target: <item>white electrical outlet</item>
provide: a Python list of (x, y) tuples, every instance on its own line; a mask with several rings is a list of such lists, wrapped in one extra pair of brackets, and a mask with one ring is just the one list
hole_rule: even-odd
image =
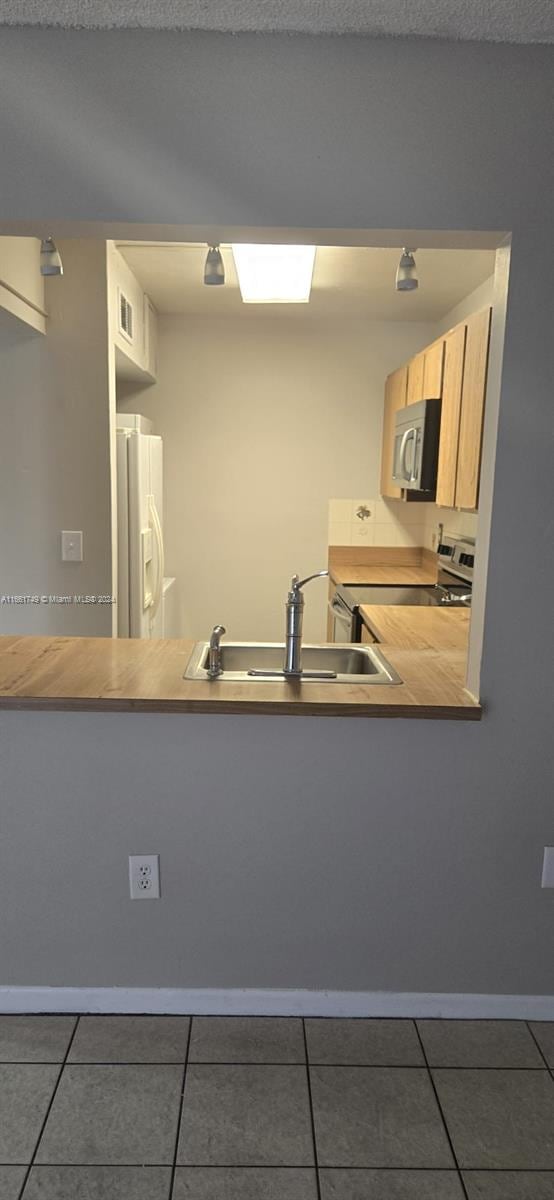
[(544, 848), (542, 880), (541, 886), (544, 888), (554, 887), (554, 847), (548, 846)]
[(129, 871), (130, 897), (134, 900), (151, 900), (160, 898), (160, 888), (159, 855), (135, 855), (129, 856)]

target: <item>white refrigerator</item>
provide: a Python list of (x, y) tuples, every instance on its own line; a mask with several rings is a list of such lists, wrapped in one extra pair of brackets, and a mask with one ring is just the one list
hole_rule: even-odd
[(152, 422), (137, 414), (117, 414), (118, 572), (118, 637), (154, 638), (179, 636), (176, 627), (176, 580), (164, 576), (163, 501), (163, 446), (161, 437), (151, 434)]

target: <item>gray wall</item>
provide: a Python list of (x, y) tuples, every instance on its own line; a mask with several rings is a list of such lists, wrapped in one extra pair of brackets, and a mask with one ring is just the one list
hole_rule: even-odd
[[(486, 713), (482, 724), (265, 718), (7, 714), (2, 715), (1, 963), (4, 983), (228, 985), (554, 993), (552, 942), (554, 893), (539, 890), (542, 845), (554, 840), (552, 797), (552, 560), (548, 550), (552, 503), (552, 304), (549, 254), (552, 183), (544, 150), (551, 125), (551, 53), (547, 48), (325, 39), (29, 32), (3, 32), (0, 60), (3, 179), (0, 220), (43, 217), (239, 224), (512, 230), (514, 241), (496, 471), (482, 681)], [(138, 850), (162, 852), (165, 897), (159, 905), (131, 905), (126, 898), (126, 854)]]
[[(0, 338), (0, 531), (1, 593), (5, 595), (70, 596), (111, 596), (110, 527), (110, 493), (106, 247), (102, 241), (67, 240), (58, 242), (64, 265), (64, 278), (46, 279), (47, 336), (8, 335)], [(0, 605), (0, 634), (110, 636), (112, 615), (110, 604), (46, 603)], [(83, 530), (83, 563), (61, 562), (61, 530)]]

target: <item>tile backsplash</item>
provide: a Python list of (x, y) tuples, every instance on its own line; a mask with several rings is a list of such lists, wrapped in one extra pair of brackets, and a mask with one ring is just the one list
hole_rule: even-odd
[(476, 537), (477, 514), (439, 508), (433, 503), (405, 503), (400, 501), (379, 498), (329, 499), (328, 545), (350, 545), (425, 546), (431, 549), (436, 548), (438, 524), (442, 523), (446, 532)]
[(445, 533), (449, 533), (458, 536), (466, 536), (477, 540), (478, 520), (478, 513), (443, 508), (434, 504), (424, 505), (429, 510), (426, 516), (424, 545), (431, 549), (436, 549), (438, 542), (438, 524), (442, 524)]

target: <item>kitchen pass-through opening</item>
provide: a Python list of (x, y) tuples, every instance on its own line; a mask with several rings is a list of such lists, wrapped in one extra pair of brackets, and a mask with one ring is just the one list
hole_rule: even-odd
[[(207, 640), (213, 625), (223, 624), (232, 641), (274, 643), (284, 639), (284, 607), (291, 578), (328, 568), (330, 578), (306, 589), (303, 637), (307, 643), (345, 642), (430, 650), (461, 662), (469, 692), (478, 698), (497, 419), (509, 265), (509, 240), (505, 234), (286, 230), (202, 230), (55, 225), (4, 229), (0, 238), (0, 342), (3, 356), (2, 547), (4, 593), (0, 607), (0, 635)], [(51, 235), (64, 273), (41, 274), (41, 239)], [(401, 266), (407, 250), (414, 266)]]

